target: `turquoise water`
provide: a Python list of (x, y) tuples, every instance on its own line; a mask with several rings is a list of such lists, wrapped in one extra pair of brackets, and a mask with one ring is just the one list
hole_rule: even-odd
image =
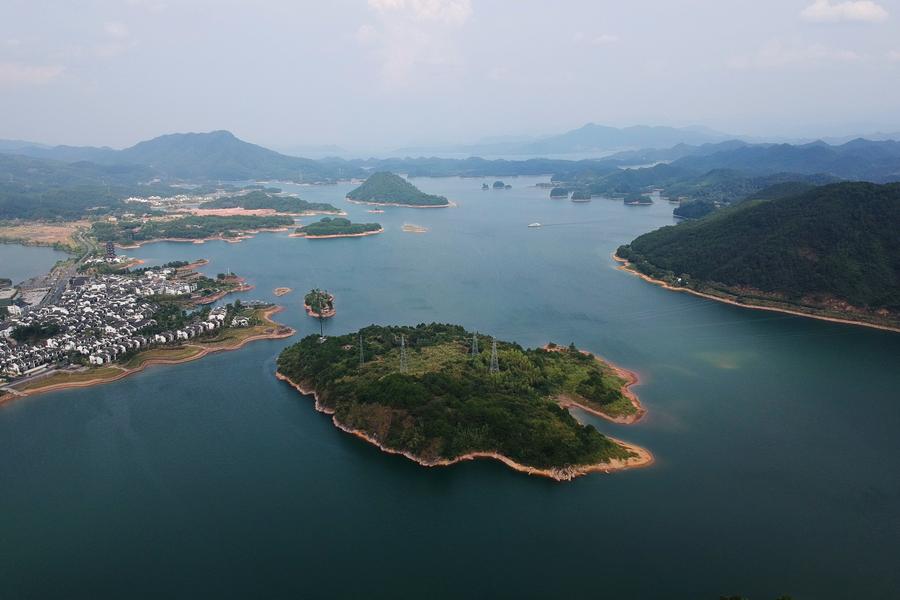
[(0, 278), (7, 278), (12, 280), (13, 284), (18, 284), (29, 278), (45, 274), (50, 270), (57, 261), (64, 260), (70, 256), (66, 253), (49, 247), (28, 247), (16, 244), (6, 244), (0, 243)]
[[(340, 333), (371, 323), (449, 321), (527, 345), (573, 342), (641, 374), (638, 392), (650, 414), (636, 426), (616, 426), (584, 416), (601, 430), (651, 449), (658, 461), (649, 469), (585, 477), (565, 485), (518, 474), (495, 462), (475, 462), (444, 469), (424, 469), (340, 432), (303, 397), (272, 377), (278, 352), (291, 340), (261, 342), (189, 364), (154, 368), (112, 384), (25, 399), (0, 410), (0, 597), (333, 597), (337, 596), (711, 598), (734, 593), (765, 600), (787, 592), (798, 598), (898, 597), (900, 585), (895, 563), (900, 551), (900, 335), (735, 307), (660, 289), (616, 269), (609, 255), (618, 244), (673, 221), (668, 203), (636, 208), (597, 199), (587, 205), (551, 200), (527, 178), (511, 178), (512, 190), (481, 192), (481, 179), (416, 179), (419, 188), (451, 197), (460, 207), (436, 210), (390, 208), (375, 216), (341, 199), (349, 186), (298, 188), (305, 199), (345, 206), (354, 221), (379, 220), (386, 233), (366, 238), (313, 241), (266, 233), (241, 243), (151, 244), (130, 253), (152, 262), (209, 257), (208, 274), (232, 269), (257, 287), (242, 298), (274, 299), (274, 287), (291, 286), (280, 319), (308, 335), (319, 327), (299, 310), (303, 290), (324, 286), (336, 295), (338, 313), (325, 332)], [(404, 221), (431, 228), (425, 235), (402, 233)], [(549, 226), (529, 230), (534, 220)]]

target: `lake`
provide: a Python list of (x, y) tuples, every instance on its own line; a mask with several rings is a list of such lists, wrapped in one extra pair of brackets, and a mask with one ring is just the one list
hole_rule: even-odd
[(0, 278), (7, 278), (12, 280), (13, 284), (18, 284), (29, 278), (45, 274), (53, 267), (56, 262), (70, 258), (67, 253), (47, 247), (24, 246), (17, 244), (10, 244), (0, 243)]
[[(365, 238), (308, 240), (271, 232), (240, 243), (155, 243), (127, 252), (152, 264), (208, 257), (207, 275), (233, 269), (257, 288), (234, 298), (275, 300), (288, 308), (276, 318), (310, 335), (319, 325), (302, 312), (302, 293), (315, 286), (335, 293), (338, 315), (326, 324), (326, 334), (348, 332), (371, 323), (452, 322), (528, 346), (572, 342), (640, 374), (637, 392), (649, 413), (637, 426), (618, 426), (579, 414), (604, 432), (650, 449), (657, 461), (649, 468), (559, 483), (514, 472), (499, 463), (484, 461), (428, 470), (342, 433), (304, 397), (273, 377), (276, 355), (290, 340), (265, 341), (188, 364), (157, 367), (108, 385), (29, 398), (0, 409), (0, 597), (193, 597), (474, 597), (711, 598), (733, 593), (764, 600), (791, 593), (797, 599), (887, 598), (900, 596), (900, 407), (900, 334), (736, 307), (661, 289), (617, 269), (610, 252), (639, 234), (674, 222), (668, 202), (638, 208), (599, 198), (585, 204), (550, 199), (534, 178), (506, 178), (512, 190), (480, 191), (482, 179), (414, 179), (423, 191), (449, 196), (459, 207), (443, 209), (386, 208), (382, 215), (342, 200), (351, 186), (291, 187), (308, 200), (331, 202), (347, 210), (354, 221), (379, 221), (386, 233)], [(428, 227), (424, 235), (401, 232), (404, 222)], [(293, 293), (276, 300), (272, 289), (291, 286)]]

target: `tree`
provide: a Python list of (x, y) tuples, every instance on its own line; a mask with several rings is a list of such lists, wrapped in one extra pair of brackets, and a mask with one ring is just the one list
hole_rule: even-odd
[(319, 321), (320, 325), (320, 337), (324, 337), (324, 325), (325, 313), (333, 308), (332, 297), (327, 291), (315, 288), (305, 295), (305, 303), (311, 310)]

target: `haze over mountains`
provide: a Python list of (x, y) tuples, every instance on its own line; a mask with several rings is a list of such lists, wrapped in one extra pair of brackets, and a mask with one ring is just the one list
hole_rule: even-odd
[[(99, 183), (132, 177), (134, 182), (156, 180), (165, 182), (194, 181), (286, 180), (304, 182), (322, 182), (363, 177), (375, 170), (399, 172), (415, 176), (462, 176), (558, 174), (567, 180), (606, 175), (624, 167), (668, 163), (666, 171), (650, 169), (631, 178), (645, 180), (647, 185), (658, 185), (655, 172), (664, 173), (669, 184), (673, 176), (697, 175), (714, 170), (742, 171), (753, 176), (778, 173), (813, 174), (842, 179), (881, 182), (900, 180), (900, 142), (858, 139), (836, 146), (820, 141), (807, 144), (752, 144), (738, 139), (694, 144), (681, 141), (669, 146), (619, 152), (602, 159), (565, 160), (561, 159), (504, 160), (432, 158), (313, 159), (290, 156), (244, 141), (225, 130), (206, 133), (180, 133), (164, 135), (121, 150), (104, 147), (48, 146), (20, 141), (0, 141), (0, 153), (7, 155), (1, 167), (7, 182), (55, 182), (59, 177), (94, 178)], [(582, 147), (605, 140), (610, 144), (655, 140), (671, 141), (685, 134), (700, 139), (718, 134), (697, 130), (643, 127), (622, 129), (589, 126), (542, 143), (544, 148), (561, 148), (563, 143)]]

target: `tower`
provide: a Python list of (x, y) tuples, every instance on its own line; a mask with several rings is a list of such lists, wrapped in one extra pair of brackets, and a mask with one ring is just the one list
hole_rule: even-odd
[(115, 242), (111, 241), (107, 241), (105, 246), (106, 254), (106, 259), (112, 259), (116, 258)]
[(361, 333), (359, 335), (359, 363), (360, 367), (362, 367), (364, 363), (364, 358), (363, 341)]
[(495, 337), (492, 341), (491, 357), (490, 362), (490, 372), (495, 373), (499, 372), (499, 368), (497, 352), (497, 343)]
[(405, 342), (405, 338), (401, 333), (401, 339), (400, 362), (400, 373), (407, 373), (407, 356)]
[(471, 354), (473, 359), (477, 358), (479, 351), (478, 343), (477, 332), (474, 332), (473, 334), (471, 346)]

